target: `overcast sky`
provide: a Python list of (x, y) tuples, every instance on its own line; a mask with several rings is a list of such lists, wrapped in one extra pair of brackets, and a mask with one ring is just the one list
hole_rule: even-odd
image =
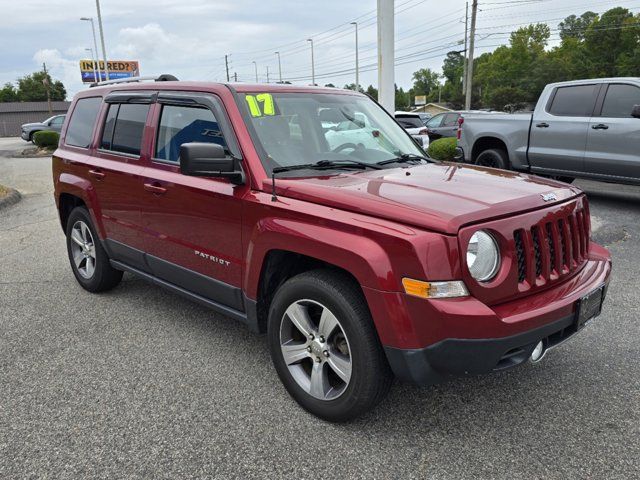
[[(253, 61), (257, 62), (259, 81), (266, 81), (266, 68), (269, 67), (270, 80), (277, 80), (278, 70), (275, 50), (281, 51), (283, 77), (297, 83), (310, 83), (311, 65), (308, 37), (315, 41), (316, 84), (333, 83), (338, 86), (354, 82), (354, 37), (352, 21), (359, 22), (361, 82), (364, 86), (377, 83), (376, 56), (375, 0), (350, 1), (342, 0), (232, 0), (101, 0), (107, 55), (110, 60), (139, 60), (142, 75), (171, 73), (183, 80), (225, 80), (224, 55), (230, 54), (230, 73), (237, 72), (239, 81), (255, 81)], [(79, 20), (81, 16), (96, 17), (94, 0), (0, 0), (3, 23), (0, 33), (0, 83), (11, 82), (40, 68), (44, 60), (53, 77), (63, 81), (70, 97), (83, 87), (80, 81), (79, 60), (89, 57), (84, 48), (93, 46), (90, 24)], [(424, 67), (440, 70), (446, 51), (463, 49), (465, 0), (396, 0), (396, 83), (406, 88), (411, 86), (411, 72)], [(640, 10), (640, 0), (480, 0), (478, 19), (477, 53), (489, 51), (508, 40), (508, 32), (528, 23), (544, 21), (552, 27), (552, 42), (557, 41), (557, 24), (566, 16), (592, 10), (601, 13), (614, 6), (625, 6), (637, 14)]]

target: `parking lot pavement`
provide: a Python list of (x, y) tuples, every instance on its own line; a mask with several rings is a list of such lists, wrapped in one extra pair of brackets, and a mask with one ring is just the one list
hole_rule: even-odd
[(573, 340), (552, 352), (540, 363), (489, 376), (458, 380), (428, 389), (396, 383), (386, 401), (367, 416), (345, 426), (326, 423), (302, 411), (286, 393), (272, 367), (264, 338), (248, 332), (242, 325), (131, 276), (112, 292), (94, 296), (82, 290), (72, 276), (53, 201), (49, 158), (0, 158), (0, 183), (18, 188), (25, 196), (20, 203), (0, 211), (0, 478), (310, 478), (500, 478), (511, 479), (551, 478), (636, 479), (640, 468), (640, 338), (638, 297), (640, 188), (578, 182), (590, 195), (595, 239), (606, 243), (614, 257), (614, 272), (603, 314)]

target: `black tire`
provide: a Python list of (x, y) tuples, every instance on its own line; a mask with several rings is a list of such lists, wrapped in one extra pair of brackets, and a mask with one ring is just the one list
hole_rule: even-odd
[[(88, 211), (85, 207), (76, 207), (70, 214), (68, 218), (66, 227), (67, 247), (68, 255), (72, 270), (79, 284), (86, 290), (95, 293), (106, 291), (112, 289), (119, 284), (124, 272), (114, 269), (111, 265), (107, 254), (102, 246)], [(88, 278), (82, 274), (74, 259), (72, 231), (77, 222), (83, 222), (88, 228), (92, 237), (95, 256), (93, 273)]]
[(475, 163), (476, 165), (488, 167), (501, 169), (510, 170), (511, 168), (507, 152), (499, 148), (493, 149), (488, 149), (481, 152), (477, 157)]
[(29, 133), (29, 139), (28, 141), (34, 144), (35, 144), (34, 138), (34, 134), (37, 133), (34, 131)]
[[(331, 422), (342, 422), (350, 420), (373, 408), (387, 395), (393, 379), (393, 375), (388, 364), (373, 324), (368, 306), (358, 285), (347, 275), (329, 270), (316, 270), (297, 275), (284, 283), (278, 290), (271, 304), (268, 321), (268, 341), (273, 363), (282, 382), (289, 393), (300, 405), (312, 414)], [(347, 338), (351, 365), (351, 376), (343, 391), (337, 398), (328, 400), (316, 398), (302, 388), (292, 375), (284, 359), (281, 347), (281, 328), (287, 308), (294, 303), (301, 300), (309, 300), (320, 303), (331, 311), (339, 321), (339, 326)], [(309, 360), (313, 365), (313, 359), (305, 359), (300, 362)]]

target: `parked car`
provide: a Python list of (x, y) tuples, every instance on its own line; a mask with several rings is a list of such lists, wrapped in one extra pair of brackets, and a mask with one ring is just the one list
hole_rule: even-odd
[[(367, 96), (348, 90), (302, 86), (199, 83), (173, 81), (109, 83), (76, 94), (52, 161), (55, 199), (73, 273), (79, 284), (90, 293), (115, 288), (126, 271), (246, 324), (254, 332), (265, 332), (274, 367), (289, 394), (311, 413), (332, 421), (346, 421), (374, 407), (388, 392), (393, 376), (426, 386), (453, 377), (493, 372), (543, 358), (545, 351), (571, 337), (600, 313), (612, 265), (607, 251), (590, 240), (588, 199), (578, 188), (548, 179), (492, 169), (430, 160), (388, 113)], [(345, 130), (339, 145), (330, 146), (318, 111), (333, 109), (362, 128)], [(360, 146), (363, 127), (376, 142)]]
[(640, 184), (640, 78), (612, 78), (583, 80), (550, 84), (545, 87), (532, 114), (493, 114), (480, 116), (465, 114), (459, 142), (461, 153), (467, 162), (499, 168), (530, 172), (552, 176), (571, 182), (576, 177), (589, 178), (602, 181), (635, 184)]
[(406, 131), (412, 135), (424, 149), (428, 148), (430, 142), (427, 134), (427, 130), (419, 114), (408, 112), (395, 112), (395, 117), (398, 122)]
[(21, 138), (26, 141), (30, 142), (33, 141), (33, 134), (38, 131), (53, 131), (60, 132), (65, 119), (66, 115), (55, 115), (41, 122), (23, 124), (21, 127)]
[(425, 126), (427, 121), (432, 118), (433, 115), (429, 113), (423, 112), (417, 112), (418, 115), (422, 121)]

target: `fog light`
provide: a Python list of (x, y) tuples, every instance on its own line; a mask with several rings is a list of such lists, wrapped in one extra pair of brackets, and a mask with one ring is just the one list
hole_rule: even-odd
[(530, 357), (530, 362), (534, 363), (538, 362), (543, 358), (546, 351), (543, 341), (539, 341), (536, 345)]

